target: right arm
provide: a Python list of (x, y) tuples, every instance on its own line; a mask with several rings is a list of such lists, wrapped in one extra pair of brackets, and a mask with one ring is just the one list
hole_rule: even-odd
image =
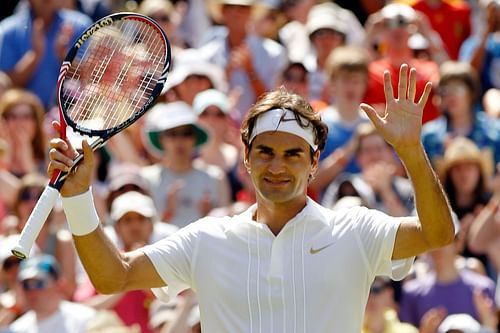
[[(136, 289), (144, 289), (165, 286), (164, 282), (149, 259), (140, 249), (126, 253), (120, 253), (114, 244), (105, 234), (99, 222), (90, 192), (90, 185), (92, 177), (92, 170), (94, 166), (92, 149), (85, 140), (82, 145), (84, 158), (75, 171), (70, 173), (60, 191), (63, 201), (63, 205), (73, 237), (78, 254), (84, 267), (97, 291), (104, 294), (115, 293)], [(48, 171), (50, 177), (56, 169), (67, 171), (71, 168), (76, 151), (62, 139), (58, 138), (51, 140), (50, 159)], [(54, 128), (59, 131), (59, 124), (54, 121)]]

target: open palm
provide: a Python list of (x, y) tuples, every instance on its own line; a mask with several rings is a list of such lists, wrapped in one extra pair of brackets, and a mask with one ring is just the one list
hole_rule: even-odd
[(389, 71), (384, 71), (384, 91), (386, 99), (386, 107), (383, 115), (379, 115), (375, 109), (369, 105), (361, 103), (361, 107), (365, 112), (384, 139), (396, 149), (412, 146), (419, 144), (421, 132), (423, 110), (429, 96), (432, 86), (429, 81), (426, 85), (424, 91), (419, 101), (415, 103), (416, 87), (416, 71), (414, 68), (408, 69), (408, 65), (404, 64), (400, 67), (398, 90), (398, 99), (394, 97)]

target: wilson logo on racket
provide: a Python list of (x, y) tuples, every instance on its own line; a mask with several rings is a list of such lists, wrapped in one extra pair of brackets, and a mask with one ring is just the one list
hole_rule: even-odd
[(111, 25), (113, 23), (113, 19), (111, 18), (106, 18), (98, 22), (88, 29), (79, 39), (75, 44), (75, 48), (80, 48), (83, 43), (93, 34), (98, 30), (105, 26)]

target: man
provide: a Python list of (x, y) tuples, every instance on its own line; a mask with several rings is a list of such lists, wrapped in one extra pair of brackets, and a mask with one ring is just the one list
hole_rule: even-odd
[[(326, 126), (303, 98), (283, 91), (266, 93), (249, 111), (242, 126), (245, 164), (256, 189), (256, 204), (238, 216), (201, 219), (160, 242), (129, 253), (119, 253), (105, 237), (94, 210), (89, 187), (93, 163), (90, 146), (84, 141), (84, 162), (70, 176), (61, 190), (63, 203), (79, 254), (96, 288), (103, 293), (115, 293), (131, 289), (153, 288), (157, 296), (166, 298), (190, 287), (197, 293), (200, 307), (202, 330), (206, 332), (360, 332), (369, 288), (376, 275), (386, 275), (400, 280), (409, 270), (414, 256), (430, 249), (442, 246), (452, 241), (454, 232), (449, 206), (420, 143), (420, 134), (422, 111), (431, 89), (430, 83), (419, 102), (415, 103), (416, 72), (412, 68), (408, 84), (408, 68), (405, 64), (400, 71), (399, 100), (393, 97), (389, 73), (385, 75), (387, 107), (383, 118), (369, 104), (362, 107), (386, 140), (394, 146), (414, 182), (418, 217), (393, 218), (379, 212), (359, 207), (339, 213), (323, 208), (306, 196), (308, 181), (317, 169), (319, 156), (327, 134)], [(75, 152), (62, 139), (55, 139), (51, 142), (49, 174), (57, 168), (69, 171)]]
[(26, 306), (29, 310), (23, 315), (11, 324), (5, 332), (14, 333), (56, 332), (61, 333), (81, 333), (85, 332), (87, 321), (91, 319), (95, 314), (95, 310), (89, 307), (80, 304), (64, 301), (59, 280), (59, 266), (54, 257), (47, 255), (41, 255), (32, 257), (21, 264), (20, 270), (17, 278), (22, 290)]

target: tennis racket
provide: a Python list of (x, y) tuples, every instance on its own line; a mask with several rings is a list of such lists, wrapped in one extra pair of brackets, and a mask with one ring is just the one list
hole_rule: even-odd
[[(70, 50), (62, 64), (57, 84), (58, 100), (61, 127), (60, 137), (66, 139), (66, 130), (67, 126), (80, 136), (93, 138), (91, 146), (94, 151), (102, 146), (107, 140), (132, 124), (146, 112), (161, 92), (167, 77), (171, 62), (171, 50), (169, 40), (158, 24), (147, 16), (134, 13), (117, 13), (105, 17), (96, 22), (81, 35)], [(38, 201), (21, 233), (18, 243), (11, 252), (17, 257), (23, 259), (28, 256), (35, 240), (58, 198), (60, 190), (69, 172), (56, 171)], [(75, 160), (75, 165), (82, 159), (83, 155), (79, 154)]]

